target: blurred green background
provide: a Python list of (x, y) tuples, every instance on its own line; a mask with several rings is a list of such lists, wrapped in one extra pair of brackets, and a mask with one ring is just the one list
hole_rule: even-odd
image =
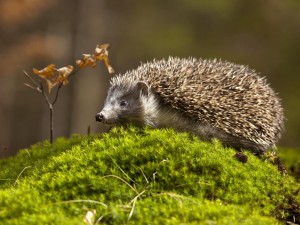
[[(127, 70), (136, 68), (140, 63), (149, 60), (171, 56), (187, 57), (218, 58), (249, 66), (265, 76), (282, 99), (286, 118), (286, 130), (279, 145), (300, 148), (300, 107), (299, 103), (300, 93), (300, 0), (242, 0), (220, 0), (216, 1), (206, 0), (131, 0), (127, 1), (99, 0), (67, 0), (63, 1), (53, 0), (2, 0), (0, 4), (0, 83), (0, 156), (7, 156), (13, 154), (18, 150), (36, 142), (48, 138), (49, 113), (43, 97), (22, 85), (26, 80), (22, 73), (23, 69), (31, 73), (33, 67), (42, 68), (51, 63), (61, 67), (81, 57), (81, 53), (93, 53), (96, 44), (111, 43), (110, 55), (111, 63), (117, 73), (123, 73)], [(110, 77), (103, 65), (93, 69), (84, 69), (71, 78), (70, 84), (61, 91), (55, 110), (55, 136), (69, 136), (73, 133), (85, 134), (89, 125), (92, 132), (101, 132), (106, 129), (94, 120), (94, 115), (102, 108)]]

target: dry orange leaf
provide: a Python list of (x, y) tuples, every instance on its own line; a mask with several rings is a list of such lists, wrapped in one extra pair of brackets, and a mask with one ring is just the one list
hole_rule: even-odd
[(82, 59), (78, 60), (76, 60), (76, 64), (80, 67), (78, 68), (83, 68), (88, 66), (95, 67), (96, 67), (96, 60), (94, 56), (89, 54), (83, 54), (82, 57)]
[(103, 60), (108, 70), (108, 71), (110, 74), (115, 73), (114, 69), (113, 68), (110, 64), (108, 56), (108, 50), (110, 46), (109, 44), (104, 44), (102, 45), (97, 45), (95, 51), (95, 58), (100, 61)]
[(59, 83), (55, 80), (46, 80), (49, 94), (51, 93), (51, 90)]
[(33, 73), (39, 76), (44, 79), (48, 79), (52, 77), (53, 77), (53, 76), (55, 73), (57, 69), (56, 69), (54, 64), (51, 64), (49, 65), (43, 69), (41, 70), (40, 70), (33, 68)]
[(69, 83), (68, 79), (69, 75), (73, 72), (73, 67), (72, 65), (68, 65), (68, 66), (57, 69), (58, 75), (57, 80), (56, 78), (57, 82), (64, 84), (62, 85), (67, 85)]
[(109, 60), (108, 58), (105, 58), (104, 61), (109, 73), (111, 74), (115, 73), (115, 72), (112, 66), (110, 65)]
[(95, 53), (96, 56), (104, 54), (108, 56), (108, 49), (110, 48), (110, 44), (105, 44), (99, 45), (99, 44), (96, 46)]

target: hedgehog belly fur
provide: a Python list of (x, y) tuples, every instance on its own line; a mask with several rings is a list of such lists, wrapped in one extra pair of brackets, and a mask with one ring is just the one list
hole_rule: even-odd
[(151, 104), (154, 108), (146, 107), (144, 112), (145, 112), (144, 124), (154, 128), (172, 128), (178, 131), (187, 131), (192, 133), (197, 136), (199, 136), (202, 140), (209, 141), (213, 139), (217, 139), (221, 141), (224, 145), (229, 147), (233, 147), (237, 149), (248, 149), (252, 150), (255, 154), (259, 155), (263, 153), (270, 146), (265, 146), (257, 144), (253, 141), (247, 140), (241, 137), (237, 137), (229, 134), (223, 131), (210, 126), (195, 120), (189, 118), (183, 115), (170, 107), (162, 106), (160, 107), (157, 103), (159, 102), (153, 97), (153, 101), (150, 105), (148, 101), (145, 105), (150, 106)]

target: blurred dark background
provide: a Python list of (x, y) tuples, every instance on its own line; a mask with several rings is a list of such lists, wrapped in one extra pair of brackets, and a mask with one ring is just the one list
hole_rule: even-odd
[[(95, 46), (102, 43), (111, 43), (110, 55), (111, 63), (117, 73), (123, 73), (127, 70), (135, 68), (142, 62), (156, 58), (165, 58), (169, 56), (213, 58), (220, 58), (237, 63), (249, 65), (265, 76), (282, 99), (285, 110), (286, 122), (286, 130), (279, 145), (300, 148), (300, 142), (300, 33), (300, 0), (220, 0), (216, 1), (206, 0), (142, 0), (115, 1), (111, 0), (67, 0), (63, 1), (53, 0), (1, 0), (0, 6), (0, 156), (12, 155), (20, 149), (49, 137), (49, 112), (42, 96), (27, 88), (22, 84), (27, 81), (21, 70), (31, 72), (33, 67), (40, 69), (51, 63), (61, 67), (71, 63), (80, 58), (82, 53), (93, 53)], [(91, 132), (100, 132), (104, 129), (101, 124), (95, 122), (94, 115), (102, 108), (110, 76), (102, 65), (94, 69), (90, 68), (84, 69), (71, 78), (69, 85), (62, 88), (58, 102), (55, 106), (55, 136), (69, 136), (74, 133), (86, 134), (88, 126), (91, 126)]]

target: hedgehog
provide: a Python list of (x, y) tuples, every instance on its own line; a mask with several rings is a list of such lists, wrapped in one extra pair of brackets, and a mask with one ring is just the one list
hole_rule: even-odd
[(240, 65), (218, 59), (205, 59), (168, 57), (168, 59), (156, 60), (142, 64), (136, 69), (112, 77), (105, 102), (102, 111), (96, 114), (96, 121), (113, 126), (117, 125), (132, 124), (140, 127), (145, 126), (156, 128), (173, 128), (178, 131), (189, 131), (204, 140), (220, 139), (223, 145), (237, 149), (247, 149), (258, 155), (265, 153), (269, 148), (276, 148), (275, 143), (280, 139), (284, 126), (284, 116), (280, 98), (269, 85), (264, 77), (259, 76), (256, 71), (244, 65)]

